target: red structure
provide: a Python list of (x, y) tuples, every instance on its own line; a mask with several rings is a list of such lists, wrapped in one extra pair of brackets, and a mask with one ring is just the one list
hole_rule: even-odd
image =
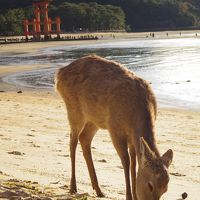
[[(46, 39), (46, 40), (51, 38), (51, 34), (57, 34), (57, 37), (60, 38), (60, 26), (61, 22), (60, 17), (56, 17), (56, 18), (53, 22), (48, 16), (48, 6), (51, 0), (41, 0), (39, 1), (34, 1), (33, 5), (35, 17), (34, 19), (30, 21), (26, 19), (23, 23), (24, 25), (24, 34), (26, 38), (27, 42), (28, 41), (28, 37), (29, 35), (33, 35), (33, 37), (35, 40), (39, 40), (41, 39), (41, 35), (44, 35), (44, 39)], [(52, 25), (55, 24), (56, 26), (56, 30), (52, 30)], [(41, 21), (41, 19), (42, 17), (43, 21)]]

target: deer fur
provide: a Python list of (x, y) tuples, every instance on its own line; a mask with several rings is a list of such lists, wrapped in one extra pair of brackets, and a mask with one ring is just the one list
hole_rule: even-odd
[[(163, 193), (167, 192), (167, 187), (169, 180), (168, 168), (172, 161), (173, 154), (172, 150), (168, 150), (162, 157), (157, 147), (155, 139), (155, 122), (157, 109), (155, 96), (151, 89), (149, 84), (144, 80), (128, 70), (120, 64), (94, 55), (81, 58), (73, 62), (67, 66), (59, 70), (55, 79), (57, 89), (65, 103), (68, 113), (68, 117), (71, 129), (70, 138), (71, 176), (70, 193), (77, 193), (75, 169), (75, 158), (78, 139), (82, 147), (84, 157), (86, 161), (93, 189), (96, 191), (97, 196), (102, 197), (104, 196), (99, 186), (91, 154), (91, 143), (94, 136), (98, 129), (108, 129), (114, 146), (121, 160), (124, 170), (126, 186), (126, 200), (159, 200)], [(138, 162), (138, 169), (136, 173), (136, 159)]]

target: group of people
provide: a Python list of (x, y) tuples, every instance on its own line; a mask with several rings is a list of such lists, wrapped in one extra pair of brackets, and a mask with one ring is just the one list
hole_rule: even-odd
[[(146, 36), (146, 38), (150, 37), (154, 38), (155, 37), (155, 33), (154, 32), (150, 33), (150, 34)], [(169, 35), (169, 33), (167, 31), (166, 34), (167, 38)], [(179, 32), (179, 35), (182, 36), (182, 32)], [(198, 37), (198, 33), (195, 33), (195, 36)]]
[(0, 44), (4, 44), (17, 43), (29, 42), (44, 41), (63, 41), (80, 40), (98, 40), (99, 38), (95, 35), (76, 35), (78, 36), (70, 35), (66, 35), (68, 36), (64, 36), (57, 38), (59, 37), (50, 37), (46, 40), (42, 37), (43, 38), (35, 39), (34, 37), (26, 38), (22, 37), (12, 38), (3, 38), (1, 39), (0, 37)]

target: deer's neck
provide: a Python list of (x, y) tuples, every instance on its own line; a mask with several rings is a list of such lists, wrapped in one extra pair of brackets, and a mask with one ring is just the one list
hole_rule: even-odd
[[(142, 136), (147, 143), (152, 152), (154, 152), (157, 157), (160, 157), (160, 155), (159, 151), (157, 147), (155, 136), (155, 117), (156, 113), (155, 109), (150, 109), (150, 108), (146, 111), (145, 115), (143, 125), (141, 129), (140, 130), (142, 131), (138, 131), (139, 135), (137, 136), (137, 140), (140, 140), (140, 136), (141, 138)], [(137, 141), (137, 145), (138, 144), (141, 142)], [(141, 155), (138, 155), (138, 159), (140, 156)], [(139, 152), (138, 150), (137, 152)]]
[(152, 152), (154, 152), (156, 156), (160, 157), (160, 154), (156, 143), (155, 136), (154, 132), (153, 132), (149, 135), (144, 135), (143, 137), (147, 143), (150, 148)]
[(142, 134), (141, 136), (137, 137), (137, 139), (135, 147), (136, 153), (138, 160), (139, 161), (141, 160), (140, 145), (140, 137), (143, 137), (146, 142), (151, 150), (155, 155), (156, 157), (160, 157), (160, 155), (159, 151), (157, 147), (156, 141), (154, 135), (155, 137), (154, 131), (150, 132), (144, 132), (147, 134)]

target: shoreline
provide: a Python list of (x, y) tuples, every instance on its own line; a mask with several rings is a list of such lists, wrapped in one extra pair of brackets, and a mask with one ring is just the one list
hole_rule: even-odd
[[(97, 36), (101, 39), (96, 40), (92, 40), (70, 41), (58, 41), (36, 42), (27, 43), (5, 44), (1, 44), (0, 47), (0, 52), (1, 54), (6, 53), (11, 53), (9, 54), (16, 53), (29, 53), (38, 51), (40, 49), (48, 47), (59, 46), (67, 45), (72, 46), (70, 45), (89, 44), (94, 44), (109, 42), (119, 41), (126, 40), (151, 39), (166, 39), (187, 38), (200, 38), (200, 30), (184, 30), (182, 31), (161, 31), (155, 32), (155, 36), (154, 38), (149, 35), (153, 32), (136, 32), (130, 33), (124, 32), (126, 33), (110, 32), (106, 33), (102, 32), (97, 33), (73, 34), (63, 34), (64, 36), (73, 35), (77, 36), (78, 35), (86, 35), (90, 34), (96, 36)], [(9, 37), (7, 38), (11, 38), (13, 37)], [(168, 37), (167, 35), (168, 32)], [(23, 36), (18, 36), (21, 37)]]
[[(54, 87), (47, 86), (46, 88), (44, 87), (41, 88), (36, 86), (34, 87), (25, 83), (18, 83), (14, 81), (9, 81), (10, 76), (11, 76), (26, 72), (32, 72), (32, 70), (37, 70), (38, 68), (41, 69), (41, 67), (45, 70), (46, 66), (48, 68), (47, 66), (36, 65), (34, 66), (29, 66), (23, 67), (14, 70), (10, 69), (9, 70), (3, 69), (2, 72), (0, 68), (0, 93), (9, 92), (15, 92), (19, 91), (32, 92), (38, 91), (43, 92), (51, 92), (49, 93), (55, 92), (54, 89)], [(173, 100), (166, 97), (160, 97), (159, 99), (155, 93), (156, 96), (158, 109), (171, 110), (176, 111), (174, 110), (181, 111), (189, 111), (198, 113), (199, 112), (200, 114), (200, 110), (199, 107), (195, 106), (192, 107), (191, 105), (184, 106), (183, 102), (181, 102), (177, 103), (175, 99)]]
[[(15, 55), (26, 54), (23, 56), (30, 55), (43, 55), (45, 52), (45, 48), (52, 48), (56, 47), (60, 48), (63, 46), (71, 47), (71, 46), (75, 47), (96, 44), (100, 44), (117, 43), (123, 41), (129, 40), (133, 40), (140, 41), (140, 39), (145, 40), (143, 39), (150, 40), (155, 40), (152, 38), (146, 38), (145, 35), (149, 33), (142, 32), (144, 33), (115, 33), (117, 37), (113, 40), (112, 33), (104, 33), (104, 38), (100, 40), (96, 41), (68, 41), (64, 42), (60, 41), (54, 42), (39, 42), (30, 44), (16, 44), (4, 45), (0, 47), (0, 54), (8, 55)], [(0, 92), (5, 87), (9, 90), (53, 90), (50, 88), (35, 88), (31, 86), (22, 85), (25, 83), (21, 83), (16, 86), (15, 81), (9, 82), (6, 77), (18, 75), (16, 74), (20, 73), (27, 72), (34, 70), (49, 68), (49, 64), (23, 64), (19, 66), (19, 63), (15, 65), (0, 65)], [(176, 101), (176, 99), (172, 100), (169, 103), (167, 97), (160, 97), (159, 102), (162, 106), (162, 108), (167, 108), (187, 110), (193, 109), (192, 110), (197, 112), (199, 111), (198, 107), (192, 106), (191, 102), (184, 108), (184, 102), (180, 103), (180, 106)], [(172, 31), (167, 38), (166, 35), (166, 31), (162, 32), (158, 32), (155, 39), (172, 39), (179, 38), (181, 39), (185, 37), (178, 37), (178, 31)], [(188, 35), (192, 38), (196, 39), (196, 37), (191, 37), (191, 31), (186, 31), (181, 34), (184, 35)]]

